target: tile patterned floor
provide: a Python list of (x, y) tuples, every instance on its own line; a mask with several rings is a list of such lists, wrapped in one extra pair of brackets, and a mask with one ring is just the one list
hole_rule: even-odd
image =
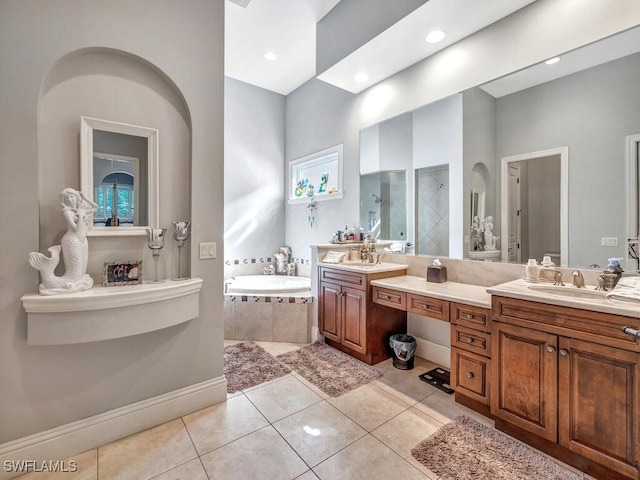
[[(395, 370), (390, 359), (377, 365), (384, 377), (336, 398), (331, 398), (294, 373), (229, 396), (226, 402), (202, 410), (74, 457), (78, 467), (77, 472), (53, 474), (32, 473), (18, 478), (25, 480), (169, 480), (287, 479), (370, 480), (396, 478), (424, 480), (438, 478), (410, 456), (410, 449), (457, 415), (466, 414), (492, 427), (492, 421), (454, 402), (453, 395), (448, 395), (419, 380), (418, 375), (434, 367), (432, 363), (416, 357), (414, 370)], [(275, 356), (299, 347), (293, 344), (257, 342)]]

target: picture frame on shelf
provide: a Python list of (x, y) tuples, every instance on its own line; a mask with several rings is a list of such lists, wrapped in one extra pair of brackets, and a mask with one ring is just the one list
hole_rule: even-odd
[(142, 260), (138, 260), (134, 261), (126, 261), (104, 262), (103, 279), (103, 287), (136, 285), (142, 283)]

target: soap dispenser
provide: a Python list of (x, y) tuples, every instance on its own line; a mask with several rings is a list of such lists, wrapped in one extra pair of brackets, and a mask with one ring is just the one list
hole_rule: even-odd
[(540, 266), (538, 266), (536, 259), (529, 259), (527, 263), (524, 267), (524, 277), (525, 281), (534, 283), (539, 282)]
[(603, 285), (606, 290), (612, 290), (616, 285), (622, 274), (623, 270), (620, 265), (621, 258), (608, 258), (608, 264), (607, 268), (603, 271)]

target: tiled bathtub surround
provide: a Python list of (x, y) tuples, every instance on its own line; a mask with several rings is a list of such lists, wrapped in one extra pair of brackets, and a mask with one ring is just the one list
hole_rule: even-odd
[(310, 293), (305, 295), (279, 296), (241, 295), (225, 295), (224, 309), (225, 327), (225, 340), (244, 340), (286, 342), (295, 343), (309, 343), (311, 339), (311, 329), (313, 321), (313, 297)]

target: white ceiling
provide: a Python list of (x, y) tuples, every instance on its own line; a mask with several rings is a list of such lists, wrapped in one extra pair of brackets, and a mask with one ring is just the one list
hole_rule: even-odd
[[(227, 0), (225, 12), (225, 75), (285, 95), (316, 75), (316, 48), (315, 39), (317, 22), (341, 0)], [(352, 92), (357, 93), (521, 8), (535, 0), (485, 0), (481, 2), (465, 0), (430, 0), (321, 75), (322, 80)], [(435, 27), (447, 32), (446, 40), (436, 45), (426, 44), (425, 35)], [(352, 77), (365, 70), (369, 77), (369, 82), (356, 83)], [(279, 57), (274, 61), (268, 61), (263, 57), (270, 50)]]
[[(316, 76), (316, 23), (341, 0), (227, 0), (225, 11), (225, 75), (285, 95), (290, 93), (303, 83)], [(317, 77), (322, 80), (351, 92), (357, 93), (522, 8), (535, 0), (430, 0), (423, 5)], [(492, 82), (482, 87), (496, 98), (617, 58), (634, 53), (640, 49), (640, 29), (634, 29), (564, 55), (559, 63), (551, 66), (540, 64)], [(446, 40), (434, 46), (423, 41), (427, 33), (436, 28), (447, 32)], [(356, 83), (354, 78), (361, 71), (369, 76), (368, 82)], [(268, 61), (263, 56), (270, 51), (277, 55), (276, 61)]]
[(562, 55), (559, 62), (552, 65), (542, 63), (493, 81), (480, 87), (491, 95), (497, 98), (549, 81), (607, 62), (636, 53), (640, 50), (640, 28), (634, 28)]
[[(340, 1), (338, 0), (227, 0), (225, 4), (225, 75), (281, 94), (287, 95), (316, 74), (315, 56), (316, 46), (316, 23)], [(274, 52), (277, 56), (276, 61), (269, 61), (264, 58), (266, 52)], [(247, 4), (246, 8), (238, 4)]]

